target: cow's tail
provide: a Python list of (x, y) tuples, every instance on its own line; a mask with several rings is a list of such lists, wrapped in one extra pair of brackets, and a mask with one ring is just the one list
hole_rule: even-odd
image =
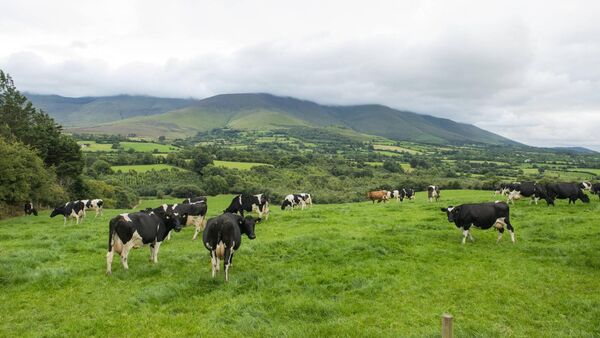
[(120, 221), (121, 217), (116, 217), (110, 220), (109, 227), (108, 248), (109, 253), (110, 252), (114, 243), (113, 244), (113, 239), (118, 221)]

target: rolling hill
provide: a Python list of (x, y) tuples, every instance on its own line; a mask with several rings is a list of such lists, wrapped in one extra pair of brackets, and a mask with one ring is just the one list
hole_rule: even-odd
[(134, 134), (153, 137), (164, 135), (171, 138), (193, 136), (199, 132), (219, 128), (247, 129), (252, 130), (269, 130), (299, 127), (321, 128), (339, 126), (358, 134), (379, 136), (395, 140), (405, 140), (418, 142), (459, 144), (463, 143), (518, 144), (501, 136), (484, 130), (470, 124), (458, 123), (451, 120), (394, 109), (382, 105), (332, 106), (318, 104), (314, 102), (265, 94), (245, 93), (247, 94), (223, 94), (201, 100), (181, 99), (167, 99), (151, 97), (131, 96), (68, 98), (58, 96), (28, 95), (34, 104), (43, 109), (66, 126), (68, 131), (80, 133)]

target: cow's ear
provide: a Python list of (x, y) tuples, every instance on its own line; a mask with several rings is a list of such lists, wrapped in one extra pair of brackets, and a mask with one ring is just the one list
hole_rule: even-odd
[(439, 209), (443, 212), (447, 212), (449, 210), (446, 208), (441, 208)]

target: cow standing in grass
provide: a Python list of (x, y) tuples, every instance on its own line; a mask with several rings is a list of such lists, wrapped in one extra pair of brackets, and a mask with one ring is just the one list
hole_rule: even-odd
[(373, 204), (374, 204), (376, 200), (378, 204), (379, 203), (383, 201), (384, 203), (388, 201), (392, 193), (386, 190), (379, 190), (377, 191), (369, 191), (367, 194), (367, 198), (373, 202)]
[(65, 226), (68, 218), (76, 218), (76, 224), (78, 225), (83, 218), (85, 210), (85, 206), (83, 202), (79, 201), (75, 201), (71, 202), (68, 202), (65, 204), (54, 209), (50, 215), (51, 219), (57, 215), (63, 215), (64, 219), (64, 224)]
[(546, 188), (549, 200), (551, 200), (551, 205), (554, 205), (554, 200), (558, 198), (559, 199), (568, 199), (570, 205), (571, 203), (575, 204), (576, 200), (579, 199), (584, 203), (589, 203), (590, 199), (577, 184), (571, 183), (555, 183), (553, 184), (547, 184)]
[(224, 213), (222, 215), (209, 219), (203, 234), (203, 243), (205, 247), (211, 254), (212, 277), (214, 278), (220, 267), (220, 260), (224, 260), (225, 281), (228, 281), (228, 271), (233, 262), (233, 254), (241, 247), (241, 235), (246, 234), (250, 240), (255, 239), (255, 224), (260, 221), (260, 218), (254, 220), (250, 215), (245, 218), (239, 215), (230, 213)]
[(130, 250), (134, 248), (138, 248), (146, 245), (150, 245), (150, 260), (154, 263), (158, 263), (158, 254), (160, 246), (171, 230), (181, 231), (181, 223), (178, 214), (162, 207), (160, 207), (148, 212), (125, 213), (115, 217), (109, 222), (109, 231), (107, 261), (107, 269), (106, 273), (110, 275), (112, 271), (112, 264), (114, 253), (117, 252), (120, 256), (124, 269), (128, 271), (128, 255)]
[(266, 220), (268, 219), (269, 213), (269, 201), (267, 197), (263, 194), (251, 195), (241, 194), (236, 196), (235, 196), (230, 204), (223, 212), (226, 213), (238, 213), (243, 217), (245, 212), (251, 212), (253, 211), (257, 213), (259, 218), (262, 219), (264, 214)]
[(32, 202), (27, 202), (24, 206), (24, 211), (26, 215), (31, 215), (38, 216), (38, 212), (37, 211), (34, 207)]
[(307, 206), (312, 207), (312, 205), (313, 203), (311, 194), (307, 193), (301, 193), (299, 194), (304, 201)]
[(494, 226), (499, 232), (497, 243), (501, 240), (505, 227), (509, 230), (513, 244), (515, 241), (515, 236), (514, 229), (510, 222), (509, 212), (509, 208), (508, 204), (504, 202), (496, 201), (497, 202), (473, 204), (465, 204), (454, 207), (450, 206), (446, 208), (441, 208), (441, 211), (446, 213), (449, 222), (454, 222), (456, 226), (463, 232), (462, 244), (465, 244), (467, 237), (472, 241), (474, 240), (469, 231), (472, 225), (482, 229), (488, 229)]
[(94, 219), (95, 219), (99, 216), (103, 216), (103, 207), (104, 203), (102, 199), (91, 199), (89, 200), (81, 200), (81, 202), (83, 202), (85, 206), (84, 211), (84, 217), (87, 216), (85, 211), (92, 209), (95, 211), (95, 215)]
[(291, 210), (295, 209), (293, 208), (299, 205), (303, 211), (306, 207), (306, 203), (305, 201), (300, 194), (288, 194), (284, 199), (281, 205), (281, 210), (285, 210), (288, 206)]
[(440, 197), (440, 187), (436, 185), (431, 185), (427, 187), (428, 194), (428, 198), (429, 202), (432, 202), (434, 198), (436, 202), (437, 202)]

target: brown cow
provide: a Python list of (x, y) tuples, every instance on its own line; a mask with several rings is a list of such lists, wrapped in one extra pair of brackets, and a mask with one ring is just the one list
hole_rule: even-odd
[(367, 193), (367, 197), (371, 200), (372, 200), (373, 204), (374, 204), (376, 200), (379, 204), (382, 200), (385, 203), (389, 199), (391, 194), (388, 191), (384, 190), (379, 190), (377, 191), (371, 191)]

